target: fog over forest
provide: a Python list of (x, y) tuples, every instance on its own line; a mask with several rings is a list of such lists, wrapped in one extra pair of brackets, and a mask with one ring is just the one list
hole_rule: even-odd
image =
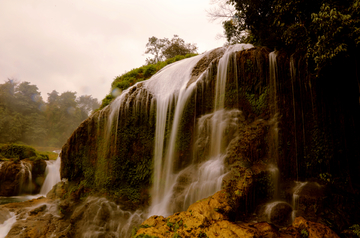
[(0, 143), (25, 143), (31, 145), (61, 147), (74, 130), (84, 120), (99, 106), (98, 100), (90, 95), (85, 95), (77, 96), (76, 92), (67, 91), (61, 94), (54, 90), (48, 94), (47, 100), (42, 98), (37, 86), (25, 81), (21, 82), (13, 79), (9, 79), (0, 85)]

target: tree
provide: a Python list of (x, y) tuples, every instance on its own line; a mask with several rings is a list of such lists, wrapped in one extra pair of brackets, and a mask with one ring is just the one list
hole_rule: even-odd
[(318, 72), (327, 65), (331, 64), (339, 57), (346, 57), (353, 54), (355, 55), (360, 42), (359, 14), (360, 8), (360, 0), (347, 1), (337, 0), (296, 0), (292, 1), (284, 0), (227, 0), (227, 4), (232, 6), (237, 10), (231, 15), (225, 16), (216, 11), (209, 17), (216, 17), (224, 19), (223, 24), (225, 34), (229, 43), (249, 42), (258, 45), (266, 46), (277, 49), (286, 49), (290, 52), (301, 52), (307, 55), (308, 59), (315, 64), (314, 70)]
[(154, 55), (154, 57), (153, 59), (149, 58), (146, 59), (147, 63), (150, 64), (155, 64), (158, 62), (163, 60), (164, 58), (163, 53), (162, 55), (163, 48), (164, 48), (166, 44), (168, 39), (164, 38), (165, 39), (158, 39), (157, 37), (153, 36), (149, 38), (149, 42), (146, 45), (147, 48), (146, 49), (145, 54), (150, 54)]
[(145, 54), (150, 54), (154, 55), (154, 58), (147, 58), (146, 60), (147, 64), (155, 64), (159, 62), (159, 61), (163, 61), (174, 57), (178, 55), (185, 55), (193, 53), (197, 53), (197, 48), (196, 44), (187, 43), (177, 35), (173, 35), (175, 36), (170, 40), (168, 38), (160, 39), (153, 36), (149, 38), (149, 42), (146, 44), (147, 50), (146, 48)]
[(100, 105), (97, 99), (92, 97), (91, 95), (84, 95), (82, 96), (81, 96), (76, 100), (79, 108), (80, 108), (84, 116), (85, 114), (87, 118), (92, 112), (100, 107)]

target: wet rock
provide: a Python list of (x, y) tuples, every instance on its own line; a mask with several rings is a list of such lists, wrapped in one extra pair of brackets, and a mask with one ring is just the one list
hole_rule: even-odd
[(261, 219), (261, 220), (269, 222), (279, 227), (284, 227), (290, 225), (291, 223), (292, 208), (288, 203), (284, 202), (275, 202), (267, 204), (260, 210), (262, 214), (260, 215)]
[(303, 217), (297, 217), (294, 221), (292, 225), (294, 227), (299, 229), (304, 232), (302, 233), (307, 233), (309, 238), (320, 238), (324, 237), (329, 238), (338, 238), (339, 236), (333, 231), (328, 227), (322, 224), (305, 220)]
[(0, 207), (0, 224), (3, 224), (4, 222), (5, 221), (11, 217), (10, 213), (7, 209), (3, 208)]
[(42, 185), (45, 171), (46, 167), (46, 162), (41, 159), (37, 159), (33, 161), (26, 159), (19, 161), (9, 161), (3, 162), (0, 168), (0, 196), (14, 196), (25, 193), (26, 194), (34, 194), (39, 193)]
[(284, 189), (286, 194), (287, 200), (291, 201), (294, 210), (295, 216), (302, 216), (308, 220), (314, 221), (318, 221), (320, 212), (323, 208), (324, 191), (323, 187), (316, 182), (292, 182), (284, 185)]
[(30, 211), (29, 214), (31, 216), (36, 215), (41, 212), (44, 212), (46, 210), (47, 206), (48, 205), (43, 204), (45, 205), (42, 205)]
[(65, 182), (62, 181), (58, 183), (48, 192), (47, 197), (47, 198), (52, 199), (62, 198), (66, 192), (67, 188), (68, 188), (68, 184)]

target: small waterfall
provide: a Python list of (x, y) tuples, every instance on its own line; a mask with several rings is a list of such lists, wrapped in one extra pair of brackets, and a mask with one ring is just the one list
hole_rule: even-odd
[(297, 209), (298, 211), (299, 205), (299, 194), (304, 186), (308, 183), (306, 182), (302, 182), (296, 181), (296, 185), (293, 190), (294, 190), (292, 197), (292, 205), (293, 209), (292, 218), (294, 221), (296, 214)]
[(283, 201), (274, 201), (276, 202), (269, 203), (265, 205), (264, 211), (265, 219), (267, 222), (272, 223), (276, 225), (281, 227), (290, 225), (292, 221), (292, 210), (291, 206), (287, 203)]
[(82, 214), (81, 217), (77, 217), (78, 223), (80, 228), (79, 232), (81, 233), (83, 238), (89, 238), (112, 237), (117, 238), (130, 237), (132, 227), (140, 225), (145, 218), (143, 212), (139, 211), (131, 212), (122, 210), (120, 207), (113, 202), (108, 201), (106, 198), (88, 197), (85, 202), (74, 211), (74, 214)]
[(224, 164), (224, 160), (225, 156), (219, 156), (205, 162), (199, 166), (198, 171), (196, 176), (194, 176), (195, 181), (191, 183), (186, 190), (184, 198), (184, 201), (182, 209), (184, 210), (192, 204), (197, 201), (201, 199), (211, 195), (216, 191), (221, 190), (222, 181), (223, 177), (227, 174), (224, 174), (225, 170)]
[(272, 164), (270, 164), (268, 168), (269, 172), (270, 172), (271, 176), (274, 186), (273, 200), (274, 199), (279, 199), (279, 188), (278, 190), (279, 184), (279, 171), (278, 167)]
[(294, 136), (295, 143), (295, 147), (296, 165), (296, 176), (298, 181), (298, 159), (297, 142), (297, 132), (296, 115), (296, 109), (295, 98), (294, 83), (296, 75), (296, 71), (293, 57), (291, 57), (290, 60), (290, 67), (291, 79), (292, 87), (293, 105), (294, 122), (294, 126), (295, 130), (294, 129), (295, 137)]
[(19, 181), (18, 193), (20, 194), (26, 191), (30, 192), (31, 195), (32, 189), (32, 177), (31, 166), (30, 164), (23, 161), (20, 161), (21, 168), (17, 175), (16, 176), (17, 178), (15, 179)]
[(277, 98), (277, 62), (276, 58), (278, 53), (274, 51), (269, 54), (269, 62), (270, 84), (270, 112), (271, 116), (270, 125), (271, 125), (270, 130), (270, 141), (269, 156), (272, 163), (269, 167), (270, 172), (273, 180), (274, 186), (274, 194), (273, 199), (279, 199), (279, 194), (278, 190), (279, 182), (279, 171), (277, 165), (279, 157), (278, 152), (279, 143), (278, 140), (279, 133), (278, 124), (278, 117), (279, 111), (278, 113)]
[(40, 191), (40, 194), (45, 195), (52, 189), (54, 185), (61, 181), (60, 175), (60, 171), (61, 159), (59, 154), (55, 162), (51, 161), (46, 161), (47, 163), (46, 172), (46, 177)]
[(16, 221), (16, 217), (15, 213), (11, 213), (13, 212), (9, 213), (8, 219), (6, 220), (1, 224), (0, 225), (0, 238), (5, 238), (9, 232), (11, 228)]

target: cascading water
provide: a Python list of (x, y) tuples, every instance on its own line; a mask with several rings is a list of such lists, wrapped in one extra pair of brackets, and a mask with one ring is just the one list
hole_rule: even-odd
[[(151, 78), (147, 83), (147, 87), (156, 97), (157, 118), (156, 125), (154, 167), (154, 182), (152, 190), (152, 203), (149, 213), (151, 215), (169, 215), (177, 210), (182, 210), (195, 201), (210, 195), (220, 190), (222, 177), (224, 175), (223, 156), (222, 154), (225, 148), (222, 144), (222, 135), (229, 122), (229, 118), (225, 118), (226, 111), (224, 110), (225, 90), (227, 75), (227, 69), (231, 54), (236, 51), (243, 50), (254, 46), (248, 44), (246, 45), (237, 45), (229, 47), (223, 56), (219, 61), (216, 79), (217, 78), (215, 91), (214, 112), (199, 120), (198, 127), (203, 127), (202, 122), (209, 118), (210, 126), (209, 134), (210, 142), (209, 146), (210, 151), (200, 165), (192, 164), (178, 172), (174, 167), (174, 162), (176, 158), (176, 143), (181, 119), (185, 106), (196, 87), (195, 83), (187, 85), (190, 79), (192, 70), (196, 64), (203, 56), (194, 57), (188, 60), (184, 60), (172, 65)], [(170, 136), (168, 142), (165, 141), (166, 124), (168, 119), (169, 112), (171, 104), (175, 104), (174, 119), (172, 123)], [(170, 206), (170, 203), (174, 198), (178, 186), (182, 186), (182, 202), (183, 206)], [(183, 185), (183, 178), (185, 173), (190, 178), (187, 184)], [(206, 73), (199, 77), (198, 81), (206, 79)]]
[(138, 211), (132, 212), (127, 211), (123, 211), (120, 207), (113, 202), (108, 201), (106, 198), (88, 197), (85, 202), (74, 211), (74, 214), (83, 214), (78, 224), (81, 228), (81, 233), (83, 238), (110, 237), (118, 238), (129, 237), (131, 236), (131, 231), (132, 227), (139, 225), (144, 219), (142, 212)]
[(297, 181), (298, 179), (298, 161), (297, 140), (297, 136), (296, 111), (295, 97), (294, 84), (295, 79), (296, 75), (296, 71), (294, 63), (294, 60), (292, 56), (290, 59), (290, 69), (292, 86), (293, 104), (294, 123), (295, 124), (294, 129), (295, 127), (295, 138), (294, 136), (295, 143), (295, 147), (296, 165)]
[[(21, 168), (18, 174), (17, 175), (20, 179), (19, 178), (20, 183), (19, 184), (19, 193), (20, 195), (23, 191), (24, 190), (28, 190), (30, 193), (31, 195), (32, 189), (32, 180), (31, 165), (25, 162), (21, 161), (20, 162)], [(25, 184), (25, 189), (24, 187)]]
[(271, 175), (272, 181), (273, 179), (274, 188), (273, 199), (279, 199), (279, 188), (278, 190), (279, 184), (279, 171), (278, 167), (272, 164), (270, 164), (268, 168), (269, 171)]
[(293, 210), (292, 217), (293, 221), (295, 219), (296, 211), (297, 209), (298, 211), (299, 203), (299, 194), (304, 186), (308, 183), (306, 182), (300, 182), (296, 181), (296, 185), (293, 190), (294, 190), (292, 197), (292, 204)]
[[(154, 154), (154, 179), (152, 191), (152, 204), (150, 210), (150, 214), (164, 215), (168, 215), (171, 213), (168, 208), (172, 193), (172, 189), (176, 180), (176, 175), (173, 171), (173, 159), (177, 132), (179, 121), (185, 105), (194, 87), (194, 83), (187, 88), (185, 88), (190, 78), (191, 72), (193, 68), (201, 58), (203, 56), (197, 56), (189, 59), (180, 61), (167, 67), (146, 82), (146, 86), (156, 97), (156, 106), (157, 110), (156, 117), (155, 147)], [(175, 97), (176, 105), (170, 138), (167, 151), (164, 150), (165, 136), (165, 130), (168, 113)]]
[(54, 185), (61, 181), (60, 175), (60, 171), (61, 159), (59, 154), (55, 162), (53, 161), (46, 161), (47, 163), (46, 172), (46, 177), (42, 186), (40, 192), (41, 195), (45, 195), (52, 189)]
[(7, 219), (1, 224), (0, 225), (0, 238), (5, 238), (9, 232), (11, 228), (16, 221), (16, 215), (13, 213), (9, 213), (8, 216), (6, 216)]

